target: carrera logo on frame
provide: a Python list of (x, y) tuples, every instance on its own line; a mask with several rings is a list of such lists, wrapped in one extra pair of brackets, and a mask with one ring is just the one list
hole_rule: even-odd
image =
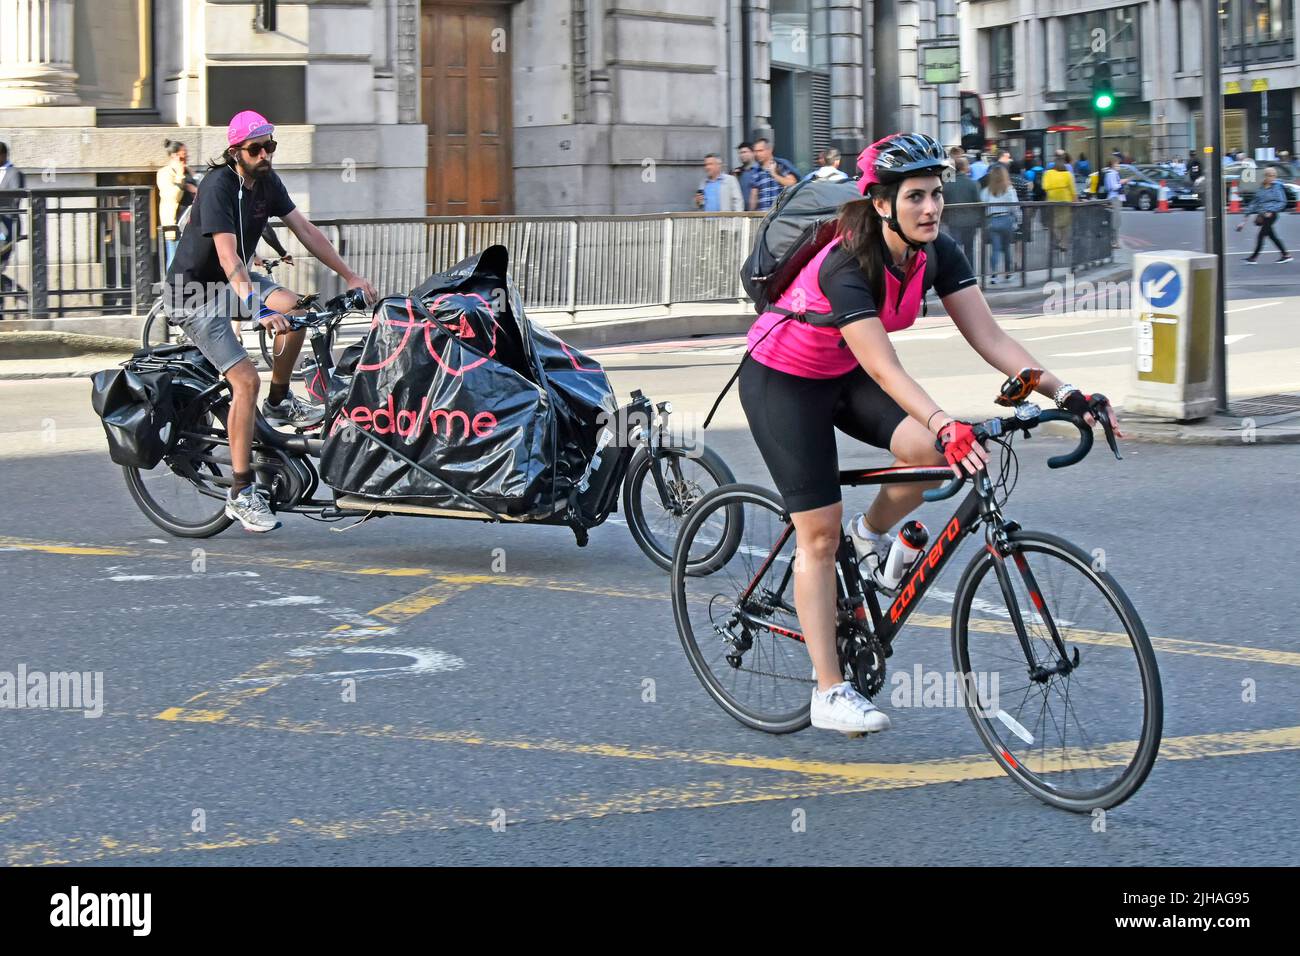
[(455, 439), (458, 423), (461, 440), (468, 440), (472, 434), (476, 439), (490, 436), (499, 424), (495, 415), (487, 411), (476, 413), (471, 417), (466, 411), (437, 408), (429, 411), (429, 398), (424, 399), (419, 410), (396, 409), (393, 396), (389, 395), (386, 405), (372, 408), (361, 405), (342, 409), (330, 429), (331, 437), (344, 427), (343, 418), (347, 419), (359, 428), (380, 435), (396, 434), (405, 439), (416, 439), (422, 435), (427, 423), (435, 435), (441, 434), (448, 440)]
[(929, 571), (935, 568), (944, 555), (947, 544), (956, 541), (961, 529), (958, 519), (954, 517), (950, 523), (936, 539), (929, 552), (917, 562), (916, 569), (903, 590), (890, 608), (890, 621), (896, 623), (915, 597), (918, 584), (923, 584)]

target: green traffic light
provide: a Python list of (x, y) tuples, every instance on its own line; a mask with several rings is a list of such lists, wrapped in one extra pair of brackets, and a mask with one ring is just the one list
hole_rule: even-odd
[(1097, 110), (1106, 110), (1111, 108), (1114, 104), (1113, 95), (1102, 93), (1096, 96), (1094, 100), (1094, 105)]

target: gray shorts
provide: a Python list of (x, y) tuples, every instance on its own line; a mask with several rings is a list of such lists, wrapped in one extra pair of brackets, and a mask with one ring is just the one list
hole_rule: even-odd
[[(230, 285), (223, 285), (220, 292), (196, 308), (190, 309), (169, 309), (165, 297), (164, 306), (170, 323), (180, 328), (186, 336), (220, 372), (224, 373), (249, 355), (233, 326), (242, 316), (242, 304)], [(250, 273), (250, 277), (257, 287), (263, 299), (282, 287), (266, 276), (258, 273)]]

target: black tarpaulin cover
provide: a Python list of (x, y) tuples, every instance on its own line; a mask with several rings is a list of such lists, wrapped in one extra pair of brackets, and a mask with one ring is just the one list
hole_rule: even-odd
[(518, 291), (508, 275), (508, 250), (498, 244), (425, 281), (406, 297), (390, 297), (379, 304), (349, 386), (327, 420), (321, 470), (323, 479), (338, 492), (468, 510), (473, 510), (378, 442), (416, 462), (448, 484), (500, 514), (540, 520), (564, 509), (573, 485), (582, 477), (594, 451), (599, 420), (615, 410), (612, 389), (602, 367), (546, 330), (530, 326)]

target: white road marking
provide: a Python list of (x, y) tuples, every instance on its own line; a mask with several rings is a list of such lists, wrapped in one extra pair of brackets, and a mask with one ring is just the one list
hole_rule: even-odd
[(1132, 351), (1132, 346), (1108, 349), (1065, 353), (1057, 353), (1050, 357), (1056, 358), (1063, 357), (1083, 357), (1097, 355), (1122, 353)]
[(1233, 308), (1225, 309), (1225, 313), (1230, 314), (1275, 306), (1283, 304), (1281, 300), (1277, 300), (1258, 304)]
[(114, 575), (107, 579), (114, 582), (135, 582), (173, 580), (181, 580), (236, 577), (251, 578), (259, 577), (258, 572), (246, 571), (199, 573), (183, 574), (159, 575), (140, 574), (136, 575)]
[(1112, 327), (1101, 329), (1095, 329), (1033, 337), (1026, 338), (1022, 340), (1027, 342), (1034, 341), (1042, 341), (1066, 337), (1097, 334), (1119, 331), (1126, 331), (1131, 330), (1132, 325), (1128, 325), (1120, 327)]
[(1229, 345), (1246, 338), (1251, 337), (1252, 333), (1247, 333), (1243, 334), (1227, 335), (1224, 338), (1224, 344)]
[(291, 657), (319, 657), (336, 653), (408, 657), (413, 662), (405, 665), (362, 668), (316, 673), (289, 674), (249, 679), (233, 679), (224, 683), (252, 685), (282, 682), (291, 679), (336, 680), (344, 678), (364, 679), (403, 676), (423, 676), (461, 669), (466, 665), (464, 660), (447, 653), (429, 648), (391, 647), (343, 647), (315, 646), (299, 648), (286, 652)]
[(246, 607), (264, 607), (313, 605), (323, 603), (323, 598), (319, 596), (290, 595), (278, 598), (251, 602)]

